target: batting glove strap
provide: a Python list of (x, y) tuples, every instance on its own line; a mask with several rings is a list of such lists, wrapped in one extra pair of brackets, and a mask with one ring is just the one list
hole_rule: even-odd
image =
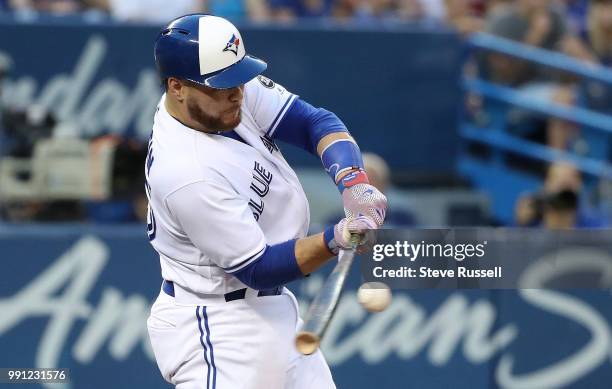
[(361, 170), (354, 171), (346, 175), (339, 181), (337, 185), (338, 189), (341, 194), (347, 188), (354, 186), (358, 184), (369, 184), (369, 180), (365, 171), (360, 169)]

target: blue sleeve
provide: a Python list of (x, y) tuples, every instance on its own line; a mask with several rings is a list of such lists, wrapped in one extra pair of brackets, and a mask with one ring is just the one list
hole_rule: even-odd
[(305, 150), (315, 155), (318, 143), (326, 135), (337, 132), (348, 132), (347, 128), (341, 120), (333, 113), (322, 108), (316, 108), (304, 101), (298, 98), (293, 103), (282, 119), (271, 137), (288, 143)]
[(280, 286), (297, 279), (303, 277), (295, 256), (295, 249), (296, 239), (272, 246), (267, 246), (264, 253), (255, 261), (244, 268), (232, 274), (246, 285), (254, 289), (259, 290), (269, 289)]

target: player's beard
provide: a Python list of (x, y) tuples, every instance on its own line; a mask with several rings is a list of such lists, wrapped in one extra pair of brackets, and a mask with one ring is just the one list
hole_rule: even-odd
[(241, 120), (241, 112), (238, 108), (238, 113), (234, 119), (230, 121), (225, 121), (219, 116), (213, 116), (205, 113), (195, 101), (189, 100), (187, 102), (187, 108), (192, 120), (196, 121), (210, 132), (227, 131), (232, 130), (240, 124)]

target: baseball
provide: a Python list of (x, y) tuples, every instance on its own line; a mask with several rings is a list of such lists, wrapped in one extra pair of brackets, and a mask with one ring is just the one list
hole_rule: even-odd
[(358, 289), (357, 296), (358, 301), (367, 311), (374, 312), (380, 312), (386, 309), (390, 305), (392, 296), (389, 288), (386, 284), (379, 282), (369, 282), (364, 284)]

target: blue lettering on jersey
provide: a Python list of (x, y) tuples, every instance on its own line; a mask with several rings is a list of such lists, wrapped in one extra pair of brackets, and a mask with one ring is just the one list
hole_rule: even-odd
[(147, 198), (149, 202), (147, 216), (147, 231), (148, 237), (150, 241), (154, 240), (156, 235), (156, 223), (154, 214), (150, 203), (151, 201), (151, 189), (148, 178), (149, 178), (150, 171), (154, 161), (152, 142), (152, 134), (148, 144), (148, 149), (146, 161), (145, 184), (145, 190)]
[(266, 135), (264, 136), (260, 136), (260, 138), (265, 147), (268, 149), (271, 154), (275, 151), (279, 151), (279, 149), (277, 145), (275, 143), (273, 139)]
[(258, 221), (264, 210), (265, 205), (263, 199), (269, 192), (271, 182), (273, 178), (273, 175), (260, 165), (259, 162), (255, 161), (253, 171), (253, 180), (251, 183), (250, 188), (258, 195), (259, 199), (257, 200), (250, 199), (249, 205), (252, 210), (254, 218)]

